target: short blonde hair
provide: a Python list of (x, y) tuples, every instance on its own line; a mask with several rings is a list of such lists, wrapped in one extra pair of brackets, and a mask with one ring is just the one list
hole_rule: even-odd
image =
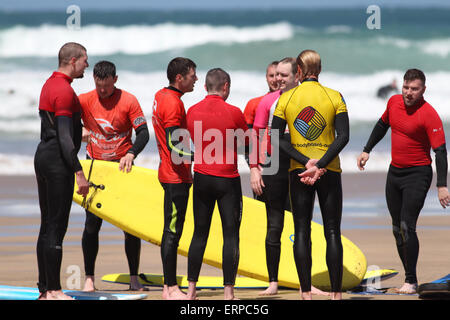
[(304, 77), (313, 76), (318, 76), (321, 71), (321, 60), (320, 56), (316, 51), (312, 50), (304, 50), (298, 55), (297, 59), (297, 63), (300, 68), (302, 72)]

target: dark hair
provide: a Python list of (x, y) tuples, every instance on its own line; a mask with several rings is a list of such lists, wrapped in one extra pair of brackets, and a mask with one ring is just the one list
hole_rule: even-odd
[(169, 63), (167, 69), (167, 77), (168, 79), (170, 84), (171, 84), (175, 83), (176, 76), (179, 74), (183, 76), (184, 78), (190, 70), (190, 69), (194, 69), (196, 68), (196, 64), (191, 60), (188, 58), (179, 57), (172, 59)]
[(60, 67), (63, 66), (67, 65), (73, 57), (77, 59), (79, 59), (85, 52), (86, 54), (86, 48), (80, 44), (78, 43), (72, 42), (68, 42), (63, 45), (60, 49), (58, 55), (58, 62)]
[(116, 68), (114, 64), (112, 62), (103, 60), (95, 64), (93, 71), (94, 77), (103, 80), (109, 77), (113, 77), (113, 79), (116, 75)]
[(219, 91), (224, 85), (227, 81), (230, 85), (231, 80), (229, 74), (222, 69), (220, 68), (216, 68), (209, 70), (206, 75), (205, 84), (205, 85), (208, 92), (212, 92)]
[(426, 79), (425, 75), (421, 70), (417, 69), (410, 69), (408, 70), (407, 70), (404, 76), (404, 81), (410, 81), (418, 79), (422, 81), (423, 85), (425, 85)]

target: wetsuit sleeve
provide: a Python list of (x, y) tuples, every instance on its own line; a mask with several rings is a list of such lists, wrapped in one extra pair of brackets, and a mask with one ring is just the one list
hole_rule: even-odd
[(147, 124), (141, 124), (136, 130), (135, 128), (136, 136), (136, 137), (132, 147), (127, 151), (127, 153), (131, 153), (136, 157), (144, 148), (148, 142), (149, 140), (149, 133)]
[(72, 172), (76, 172), (82, 170), (81, 165), (77, 157), (78, 150), (74, 142), (74, 134), (73, 119), (69, 117), (65, 116), (55, 116), (55, 122), (57, 135), (57, 139), (60, 147), (63, 158), (65, 162)]
[(439, 187), (446, 187), (447, 185), (447, 175), (448, 167), (447, 154), (446, 145), (444, 142), (444, 144), (435, 149), (434, 150), (435, 154), (436, 168), (437, 178), (437, 182), (436, 186)]
[[(190, 150), (189, 145), (189, 134), (187, 130), (183, 130), (184, 132), (177, 126), (165, 128), (167, 147), (170, 153), (175, 152), (181, 157), (188, 158), (193, 162), (194, 157), (194, 153)], [(181, 141), (180, 137), (183, 137), (182, 141)]]
[(383, 138), (386, 134), (390, 126), (390, 125), (384, 122), (382, 117), (381, 117), (375, 125), (367, 142), (363, 150), (364, 152), (369, 153), (370, 153), (377, 143), (383, 139)]
[(271, 141), (275, 148), (279, 148), (287, 154), (291, 158), (304, 165), (309, 161), (309, 158), (304, 155), (297, 150), (292, 146), (291, 141), (285, 138), (286, 120), (285, 120), (275, 115), (273, 117), (271, 129), (271, 136), (273, 137)]
[(338, 155), (347, 144), (349, 140), (349, 120), (347, 112), (342, 112), (337, 114), (335, 118), (335, 122), (336, 138), (331, 144), (326, 152), (316, 164), (317, 168), (325, 168), (334, 158), (338, 156)]

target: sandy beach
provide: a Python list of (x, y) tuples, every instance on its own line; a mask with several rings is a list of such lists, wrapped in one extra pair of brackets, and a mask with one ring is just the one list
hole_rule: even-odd
[[(36, 286), (37, 278), (37, 268), (35, 248), (39, 225), (39, 212), (22, 216), (12, 216), (5, 212), (0, 212), (0, 285)], [(390, 219), (387, 212), (383, 217), (346, 217), (344, 208), (342, 233), (351, 240), (364, 252), (369, 266), (374, 265), (384, 268), (392, 268), (400, 271), (397, 276), (382, 282), (382, 287), (394, 287), (403, 284), (404, 274), (396, 249), (390, 226)], [(450, 273), (450, 215), (420, 217), (417, 230), (420, 242), (420, 254), (417, 271), (420, 283), (430, 282)], [(123, 246), (123, 233), (112, 225), (104, 224), (100, 234), (100, 248), (96, 265), (96, 286), (98, 290), (129, 293), (127, 285), (105, 283), (101, 281), (102, 275), (110, 273), (129, 273)], [(83, 258), (81, 248), (81, 236), (85, 217), (79, 213), (72, 215), (64, 243), (64, 254), (61, 275), (63, 289), (77, 284), (77, 278), (82, 287), (84, 279)], [(375, 192), (383, 195), (385, 174), (381, 173), (343, 174), (344, 198), (363, 199), (366, 194)], [(0, 176), (0, 200), (7, 200), (19, 203), (23, 201), (37, 201), (34, 176)], [(143, 242), (141, 255), (140, 272), (161, 274), (162, 270), (160, 258), (160, 248), (152, 244)], [(297, 290), (280, 290), (276, 296), (268, 297), (260, 297), (257, 290), (241, 290), (236, 290), (236, 296), (241, 299), (262, 301), (267, 300), (299, 300), (299, 295)], [(396, 295), (360, 295), (344, 293), (343, 298), (347, 300), (418, 300), (418, 296)], [(200, 300), (222, 300), (223, 290), (201, 290), (198, 295)], [(222, 276), (222, 270), (203, 264), (201, 275)], [(161, 300), (161, 289), (153, 287), (147, 292), (149, 300)], [(186, 257), (178, 256), (178, 274), (186, 274), (187, 270)], [(248, 176), (242, 176), (244, 194), (249, 196)], [(316, 296), (315, 300), (326, 300), (329, 298)], [(80, 277), (74, 277), (74, 270), (80, 272)], [(320, 212), (315, 212), (315, 217), (320, 216)]]

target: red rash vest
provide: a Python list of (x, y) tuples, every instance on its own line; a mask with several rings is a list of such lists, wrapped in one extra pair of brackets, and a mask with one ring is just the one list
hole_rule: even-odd
[(433, 107), (424, 100), (411, 107), (405, 107), (402, 95), (394, 95), (388, 102), (386, 110), (381, 118), (383, 122), (390, 125), (392, 130), (391, 139), (391, 153), (392, 159), (391, 164), (396, 167), (401, 168), (430, 165), (431, 163), (430, 148), (435, 149), (445, 143), (445, 135), (441, 119)]
[(222, 97), (215, 95), (207, 95), (205, 99), (190, 108), (187, 113), (187, 124), (190, 135), (195, 147), (194, 167), (194, 171), (202, 174), (221, 177), (233, 178), (239, 176), (237, 162), (237, 146), (245, 143), (243, 136), (248, 129), (243, 113), (240, 109), (225, 102)]

